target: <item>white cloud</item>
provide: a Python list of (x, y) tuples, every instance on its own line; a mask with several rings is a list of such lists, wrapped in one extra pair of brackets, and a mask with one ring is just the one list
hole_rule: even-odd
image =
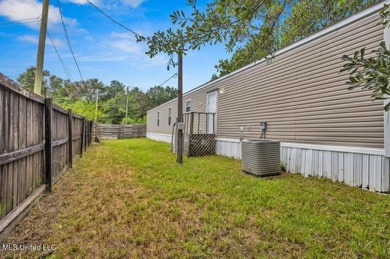
[[(37, 22), (26, 23), (27, 26), (39, 29), (39, 23), (38, 18), (41, 17), (42, 9), (42, 2), (38, 0), (0, 0), (0, 16), (7, 17), (10, 21), (19, 22), (23, 22), (20, 20), (33, 19), (37, 19)], [(112, 1), (104, 0), (89, 0), (96, 5), (100, 5), (105, 8), (115, 8), (123, 6), (129, 6), (135, 8), (142, 4), (146, 0), (110, 0)], [(49, 11), (48, 23), (49, 27), (62, 23), (61, 22), (61, 18), (59, 8), (50, 4)], [(75, 27), (77, 26), (77, 20), (72, 18), (64, 17), (65, 24)], [(87, 4), (87, 0), (65, 0), (69, 2), (76, 4)]]
[(151, 59), (145, 54), (146, 50), (146, 46), (144, 44), (136, 43), (134, 36), (128, 33), (112, 33), (103, 41), (95, 52), (97, 54), (88, 56), (81, 57), (81, 60), (85, 62), (125, 62), (131, 65), (138, 67), (142, 67), (165, 66), (167, 62), (167, 57), (163, 55), (159, 55)]
[[(69, 2), (77, 4), (86, 4), (89, 2), (86, 0), (68, 0), (65, 2)], [(90, 0), (91, 2), (95, 4), (99, 4), (100, 1), (98, 0)]]
[(121, 52), (124, 54), (128, 54), (143, 55), (145, 51), (144, 50), (142, 45), (135, 42), (134, 37), (128, 33), (112, 33), (109, 40), (102, 43), (106, 46), (112, 50), (110, 51), (117, 52)]
[(19, 35), (18, 40), (31, 43), (38, 44), (39, 38), (37, 36), (31, 35), (22, 35), (24, 36), (20, 36)]
[[(131, 8), (136, 8), (142, 4), (146, 0), (90, 0), (93, 4), (106, 7), (107, 8), (113, 7), (124, 6), (122, 5), (133, 7)], [(77, 4), (81, 4), (83, 5), (88, 3), (88, 1), (86, 0), (67, 0), (67, 2), (69, 2)]]
[[(64, 41), (62, 39), (58, 38), (56, 38), (52, 37), (53, 42), (56, 47), (57, 48), (58, 48), (62, 47), (66, 45)], [(47, 37), (46, 41), (46, 45), (48, 45), (52, 46), (52, 43), (51, 42)]]
[[(34, 35), (23, 35), (18, 37), (18, 40), (31, 43), (38, 44), (39, 38), (38, 36)], [(52, 38), (53, 41), (56, 47), (61, 47), (65, 44), (64, 43), (61, 39), (57, 38)], [(46, 45), (52, 45), (52, 44), (48, 37), (46, 40)]]
[(142, 4), (145, 0), (125, 0), (122, 2), (124, 2), (128, 5), (134, 8), (135, 8)]
[[(6, 17), (12, 21), (17, 21), (25, 19), (37, 18), (41, 16), (42, 10), (42, 4), (36, 0), (4, 0), (0, 2), (0, 15)], [(60, 22), (60, 16), (59, 9), (54, 6), (50, 6), (49, 13), (48, 24), (56, 24)]]

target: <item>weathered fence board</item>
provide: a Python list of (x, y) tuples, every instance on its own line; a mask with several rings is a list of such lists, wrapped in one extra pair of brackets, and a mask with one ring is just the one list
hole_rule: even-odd
[(44, 157), (43, 156), (43, 115), (44, 113), (43, 98), (35, 96), (30, 94), (25, 96), (22, 91), (16, 91), (17, 86), (10, 83), (11, 87), (4, 87), (5, 80), (0, 77), (0, 136), (1, 136), (0, 149), (0, 219), (4, 217), (13, 210), (34, 191), (40, 186), (42, 182)]
[[(51, 103), (50, 99), (45, 99), (23, 89), (0, 73), (0, 237), (4, 228), (16, 219), (28, 205), (32, 203), (46, 186), (46, 190), (50, 191), (51, 182), (55, 182), (61, 177), (68, 165), (72, 163), (74, 157), (81, 154), (83, 148), (86, 149), (91, 141), (86, 141), (82, 147), (82, 139), (89, 139), (88, 132), (82, 126), (85, 121), (85, 128), (91, 128), (92, 122), (87, 122), (84, 118), (74, 114), (54, 104), (46, 107), (47, 111), (45, 113), (45, 103)], [(45, 129), (45, 122), (49, 123)]]
[(72, 131), (73, 133), (73, 141), (72, 145), (73, 149), (72, 151), (73, 157), (74, 157), (81, 154), (81, 141), (82, 123), (82, 119), (83, 118), (74, 116), (73, 119), (72, 125), (73, 127)]
[(94, 124), (93, 131), (92, 133), (93, 137), (97, 136), (101, 139), (120, 139), (135, 138), (139, 138), (146, 137), (146, 125), (142, 124), (121, 125), (115, 124)]
[(53, 135), (52, 136), (52, 148), (53, 146), (52, 155), (52, 174), (53, 182), (60, 178), (63, 170), (69, 162), (68, 145), (69, 140), (68, 131), (68, 111), (53, 105), (52, 128)]

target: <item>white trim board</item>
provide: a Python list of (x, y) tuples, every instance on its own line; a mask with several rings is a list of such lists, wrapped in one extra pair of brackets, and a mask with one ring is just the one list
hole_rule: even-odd
[(237, 143), (242, 142), (238, 139), (223, 138), (220, 138), (216, 137), (215, 140), (218, 141), (233, 142)]
[[(316, 144), (295, 143), (289, 142), (281, 142), (281, 147), (288, 147), (292, 148), (309, 149), (313, 150), (330, 151), (340, 152), (351, 153), (365, 154), (374, 155), (378, 155), (383, 156), (385, 152), (384, 149), (378, 148), (353, 147), (343, 146), (322, 145)], [(227, 142), (239, 143), (241, 141), (237, 139), (223, 138), (216, 138), (216, 141)]]
[(361, 154), (378, 155), (383, 156), (384, 154), (384, 149), (376, 148), (353, 147), (343, 146), (320, 145), (312, 144), (290, 143), (291, 142), (281, 142), (281, 147), (299, 148), (304, 149), (308, 149), (326, 151), (344, 152), (347, 153), (356, 153)]
[[(335, 32), (339, 31), (344, 28), (350, 25), (357, 20), (361, 20), (366, 19), (371, 15), (378, 12), (379, 10), (383, 8), (384, 4), (390, 4), (390, 0), (385, 0), (367, 9), (344, 20), (329, 27), (323, 29), (316, 33), (282, 49), (278, 51), (274, 54), (274, 57), (278, 56), (289, 51), (315, 40), (325, 35)], [(215, 80), (201, 85), (183, 94), (183, 97), (214, 84), (215, 83), (226, 79), (236, 74), (246, 70), (267, 61), (267, 58), (262, 59), (254, 62), (232, 72)], [(177, 98), (175, 98), (148, 111), (153, 111), (161, 106), (177, 100)]]
[[(384, 112), (384, 139), (385, 155), (386, 157), (390, 157), (390, 112)], [(384, 40), (385, 42), (389, 49), (390, 47), (390, 28), (388, 27), (387, 26), (384, 30)], [(388, 104), (390, 101), (390, 100), (384, 100), (384, 105)]]
[(172, 137), (172, 135), (171, 134), (155, 133), (147, 133), (146, 137), (150, 139), (152, 139), (158, 141), (162, 141), (167, 143), (171, 143)]

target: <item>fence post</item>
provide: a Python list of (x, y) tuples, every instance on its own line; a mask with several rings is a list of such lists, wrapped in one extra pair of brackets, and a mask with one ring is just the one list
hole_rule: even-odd
[(82, 157), (83, 153), (84, 144), (85, 138), (84, 134), (85, 122), (85, 118), (82, 118), (81, 136), (81, 150), (80, 157)]
[(95, 124), (95, 143), (98, 137), (99, 140), (100, 136), (100, 133), (99, 124), (98, 124), (95, 122), (94, 126)]
[(190, 121), (190, 133), (192, 136), (193, 132), (194, 120), (194, 112), (191, 112), (190, 115), (191, 116)]
[(87, 130), (88, 128), (87, 141), (87, 149), (89, 147), (90, 143), (90, 133), (91, 135), (90, 126), (90, 121), (87, 121), (86, 124)]
[(51, 192), (52, 184), (52, 172), (51, 168), (52, 162), (52, 126), (51, 128), (52, 122), (52, 99), (46, 97), (45, 102), (45, 178), (46, 190), (47, 192)]
[(89, 129), (88, 126), (88, 121), (85, 121), (85, 128), (84, 132), (85, 132), (84, 151), (85, 151), (87, 150), (88, 142)]
[(69, 167), (72, 168), (73, 164), (73, 123), (72, 110), (70, 109), (68, 109), (68, 145)]
[(91, 128), (90, 127), (90, 121), (87, 121), (88, 134), (87, 137), (87, 147), (89, 147), (90, 143)]

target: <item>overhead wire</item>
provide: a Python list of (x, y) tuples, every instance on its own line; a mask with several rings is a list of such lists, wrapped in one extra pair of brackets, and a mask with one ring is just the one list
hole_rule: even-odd
[(167, 82), (173, 78), (176, 78), (177, 77), (177, 73), (176, 73), (173, 75), (162, 83), (163, 84), (161, 84), (157, 86), (162, 86)]
[(112, 18), (106, 13), (97, 6), (90, 1), (88, 0), (86, 1), (91, 5), (97, 10), (114, 23), (126, 30), (133, 34), (134, 34), (135, 38), (136, 36), (137, 41), (141, 41), (146, 39), (147, 38), (137, 33), (133, 30), (127, 27), (121, 23), (117, 21)]
[[(136, 38), (137, 42), (145, 41), (148, 38), (144, 36), (143, 36), (119, 22), (114, 19), (111, 17), (97, 6), (89, 0), (86, 1), (91, 5), (98, 11), (111, 21), (129, 32), (133, 34)], [(173, 56), (171, 53), (169, 60), (167, 64), (167, 70), (169, 70), (171, 65), (174, 67), (178, 64), (173, 61)], [(170, 80), (172, 78), (171, 76)]]
[(0, 22), (0, 25), (12, 23), (25, 23), (36, 22), (40, 21), (40, 17), (35, 17), (37, 18), (29, 18), (25, 19), (13, 20), (8, 21)]
[(61, 20), (65, 34), (69, 48), (71, 52), (73, 59), (75, 63), (81, 79), (82, 81), (83, 83), (84, 81), (83, 76), (81, 72), (80, 68), (73, 51), (69, 38), (66, 28), (65, 23), (63, 17), (61, 5), (59, 0), (57, 0), (57, 2), (61, 19)]
[(69, 80), (74, 81), (74, 80), (70, 72), (67, 68), (64, 62), (64, 61), (59, 53), (59, 52), (49, 32), (47, 32), (47, 34), (52, 44), (63, 68)]
[(18, 20), (14, 21), (9, 21), (0, 23), (0, 28), (8, 27), (13, 26), (15, 26), (19, 24), (25, 24), (38, 22), (37, 23), (40, 21), (40, 17), (37, 18), (31, 19)]

